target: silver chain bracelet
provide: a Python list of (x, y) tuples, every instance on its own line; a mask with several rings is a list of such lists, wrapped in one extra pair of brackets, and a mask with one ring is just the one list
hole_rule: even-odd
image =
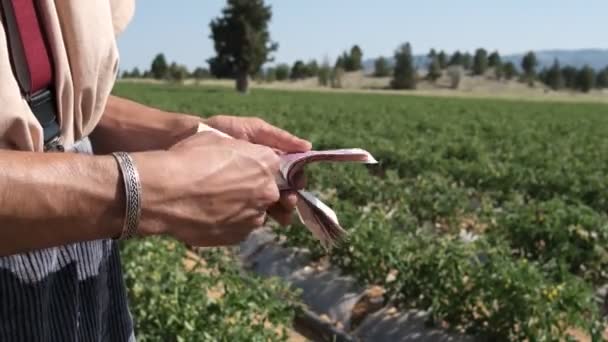
[(129, 239), (135, 236), (137, 233), (142, 208), (142, 189), (139, 175), (134, 162), (130, 155), (124, 152), (116, 152), (112, 154), (116, 160), (121, 170), (125, 191), (125, 217), (122, 232), (118, 239), (122, 240)]

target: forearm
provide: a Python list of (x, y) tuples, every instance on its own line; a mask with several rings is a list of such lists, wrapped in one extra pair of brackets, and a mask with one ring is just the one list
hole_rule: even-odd
[(0, 256), (8, 255), (43, 248), (62, 245), (75, 242), (114, 237), (120, 234), (124, 216), (124, 196), (117, 165), (112, 156), (91, 156), (68, 153), (39, 153), (0, 151), (0, 240)]
[(108, 100), (104, 114), (96, 129), (92, 132), (91, 137), (94, 149), (97, 154), (104, 154), (117, 151), (135, 152), (166, 149), (196, 132), (201, 119), (195, 116), (171, 113), (153, 108), (122, 98), (111, 96)]

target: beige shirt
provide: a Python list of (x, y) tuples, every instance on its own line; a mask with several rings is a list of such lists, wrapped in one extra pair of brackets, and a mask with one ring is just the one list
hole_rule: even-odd
[[(40, 0), (43, 28), (48, 38), (54, 65), (54, 79), (56, 90), (58, 111), (63, 144), (69, 146), (76, 140), (88, 135), (98, 123), (103, 113), (107, 100), (116, 78), (119, 58), (116, 42), (116, 37), (126, 26), (132, 17), (135, 6), (135, 0)], [(4, 27), (0, 27), (0, 149), (10, 149), (30, 151), (43, 151), (42, 129), (22, 95), (12, 70)]]

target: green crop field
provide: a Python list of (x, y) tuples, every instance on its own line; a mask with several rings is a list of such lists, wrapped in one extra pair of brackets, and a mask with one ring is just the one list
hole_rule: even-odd
[[(116, 86), (114, 93), (168, 110), (208, 115), (220, 113), (257, 116), (311, 140), (316, 149), (362, 147), (373, 153), (381, 165), (368, 167), (326, 164), (309, 169), (309, 188), (315, 190), (336, 210), (343, 225), (350, 233), (347, 241), (331, 251), (330, 261), (365, 284), (379, 285), (387, 289), (387, 298), (400, 308), (417, 308), (429, 310), (435, 324), (490, 340), (520, 340), (527, 337), (531, 341), (557, 340), (573, 327), (597, 337), (602, 325), (601, 306), (594, 298), (595, 290), (608, 282), (608, 104), (519, 102), (487, 99), (460, 99), (362, 94), (295, 92), (255, 90), (248, 96), (239, 95), (228, 89), (123, 83)], [(325, 253), (302, 226), (295, 225), (278, 231), (288, 237), (287, 244), (309, 247), (318, 257)], [(135, 310), (135, 320), (156, 320), (164, 318), (139, 316)], [(137, 292), (131, 288), (132, 301), (138, 302)], [(273, 291), (269, 288), (259, 292), (262, 297)], [(272, 307), (271, 314), (288, 308)], [(179, 321), (180, 309), (172, 312)], [(251, 299), (257, 306), (264, 301)]]

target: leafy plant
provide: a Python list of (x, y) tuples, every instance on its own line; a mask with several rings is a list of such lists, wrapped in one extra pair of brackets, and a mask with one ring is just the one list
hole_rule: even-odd
[[(517, 340), (544, 341), (565, 340), (569, 328), (577, 328), (599, 338), (603, 322), (592, 299), (595, 288), (606, 282), (606, 268), (608, 188), (608, 138), (608, 105), (592, 103), (546, 103), (484, 99), (467, 99), (254, 90), (250, 97), (242, 97), (220, 88), (125, 83), (117, 86), (114, 92), (168, 110), (210, 115), (221, 112), (239, 115), (256, 115), (312, 141), (315, 148), (365, 147), (381, 162), (378, 166), (321, 165), (310, 170), (308, 188), (313, 189), (337, 212), (341, 223), (349, 232), (349, 240), (329, 252), (331, 262), (366, 285), (375, 284), (385, 288), (392, 305), (429, 311), (433, 323), (491, 340)], [(276, 231), (287, 236), (287, 244), (310, 249), (318, 257), (327, 254), (302, 226), (294, 225)]]
[(141, 341), (283, 341), (287, 339), (286, 329), (290, 326), (295, 310), (291, 303), (294, 298), (291, 292), (277, 280), (262, 280), (241, 273), (235, 262), (220, 251), (210, 251), (204, 254), (203, 263), (190, 260), (190, 266), (185, 265), (186, 251), (183, 245), (171, 240), (157, 238), (125, 243), (122, 249), (126, 284), (129, 290), (130, 307), (135, 323), (136, 337)]

